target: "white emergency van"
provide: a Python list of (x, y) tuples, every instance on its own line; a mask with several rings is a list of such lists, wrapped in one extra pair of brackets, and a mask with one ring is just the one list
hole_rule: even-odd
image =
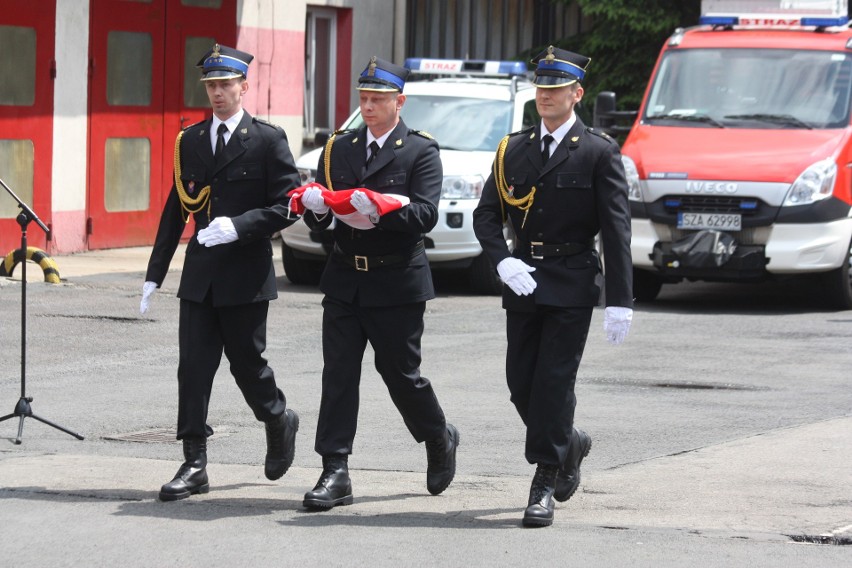
[[(404, 63), (412, 72), (405, 85), (406, 102), (400, 114), (408, 127), (429, 132), (439, 143), (444, 176), (437, 226), (424, 238), (427, 256), (433, 270), (466, 270), (471, 291), (486, 294), (500, 293), (502, 285), (493, 267), (482, 251), (473, 231), (472, 212), (478, 203), (485, 181), (490, 173), (495, 151), (500, 141), (506, 134), (533, 125), (539, 120), (535, 105), (535, 89), (529, 81), (525, 63), (518, 61), (489, 61), (410, 59)], [(290, 282), (301, 284), (317, 284), (331, 245), (331, 231), (312, 232), (300, 221), (282, 232), (282, 254), (285, 273)], [(303, 184), (315, 179), (321, 147), (300, 157), (297, 161)], [(357, 109), (340, 128), (357, 129), (364, 124)]]
[[(846, 0), (703, 0), (700, 25), (675, 31), (662, 48), (637, 116), (621, 149), (630, 189), (635, 294), (638, 301), (653, 301), (663, 284), (688, 280), (721, 281), (757, 281), (806, 275), (814, 280), (814, 295), (825, 298), (834, 308), (852, 309), (852, 127), (849, 116), (852, 99), (852, 33), (848, 21)], [(601, 93), (596, 102), (595, 124), (607, 129), (617, 116), (614, 93)]]

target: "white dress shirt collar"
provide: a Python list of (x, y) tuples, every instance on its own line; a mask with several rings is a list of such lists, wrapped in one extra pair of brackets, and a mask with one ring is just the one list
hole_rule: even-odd
[(215, 154), (216, 143), (219, 125), (224, 122), (229, 131), (224, 134), (224, 141), (226, 145), (229, 142), (231, 134), (236, 130), (242, 119), (244, 114), (244, 109), (240, 109), (236, 114), (224, 121), (213, 115), (210, 133), (212, 148)]
[(540, 125), (541, 135), (542, 138), (549, 133), (554, 138), (554, 142), (558, 145), (567, 134), (576, 122), (576, 115), (573, 111), (569, 119), (561, 125), (552, 133), (547, 130), (543, 120)]

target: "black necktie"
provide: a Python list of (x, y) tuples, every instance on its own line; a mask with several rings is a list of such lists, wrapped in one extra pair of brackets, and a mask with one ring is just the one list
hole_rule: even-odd
[(369, 146), (370, 150), (370, 154), (366, 162), (365, 168), (368, 168), (376, 156), (380, 148), (377, 142), (375, 140)]
[(217, 160), (221, 155), (225, 145), (225, 141), (224, 136), (228, 129), (225, 123), (220, 123), (217, 132), (217, 136), (216, 147), (215, 151), (214, 156)]
[(542, 163), (546, 164), (549, 159), (550, 155), (550, 145), (554, 138), (549, 134), (542, 137), (543, 148), (542, 151)]

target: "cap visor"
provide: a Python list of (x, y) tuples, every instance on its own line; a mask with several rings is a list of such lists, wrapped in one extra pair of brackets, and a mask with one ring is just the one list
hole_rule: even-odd
[(361, 78), (358, 82), (356, 89), (361, 90), (381, 92), (393, 92), (391, 91), (401, 92), (402, 89), (398, 86), (386, 81), (379, 80), (371, 78)]
[(355, 88), (360, 91), (383, 92), (402, 92), (397, 88), (387, 87), (379, 85), (371, 84), (366, 85), (360, 85)]
[(548, 75), (536, 75), (533, 80), (532, 83), (538, 87), (547, 88), (553, 88), (567, 86), (578, 82), (577, 77), (572, 77)]
[(243, 78), (244, 76), (240, 73), (232, 71), (224, 70), (214, 70), (206, 73), (201, 79), (202, 81), (217, 80), (224, 80), (236, 78)]

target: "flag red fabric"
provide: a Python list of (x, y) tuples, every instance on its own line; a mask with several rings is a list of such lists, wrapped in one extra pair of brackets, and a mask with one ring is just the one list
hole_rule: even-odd
[(290, 211), (300, 215), (307, 211), (301, 202), (301, 196), (309, 187), (315, 187), (321, 190), (324, 202), (328, 205), (334, 216), (349, 225), (361, 229), (371, 229), (375, 226), (366, 216), (359, 213), (350, 202), (351, 194), (356, 191), (362, 191), (376, 206), (379, 214), (382, 215), (408, 205), (410, 201), (408, 197), (395, 194), (384, 194), (365, 188), (359, 188), (343, 190), (331, 191), (320, 184), (313, 182), (290, 191)]

